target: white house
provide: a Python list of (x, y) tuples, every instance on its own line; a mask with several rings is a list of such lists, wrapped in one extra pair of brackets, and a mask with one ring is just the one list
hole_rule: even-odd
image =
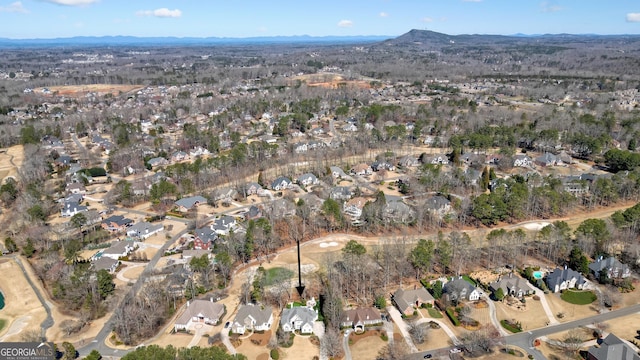
[(231, 328), (232, 332), (240, 334), (244, 334), (246, 330), (261, 331), (265, 331), (270, 329), (273, 321), (273, 312), (271, 308), (252, 304), (247, 304), (240, 307), (233, 321)]
[(144, 240), (164, 230), (164, 227), (162, 223), (153, 224), (148, 222), (142, 222), (133, 225), (127, 229), (127, 236), (132, 237), (136, 237)]
[(185, 311), (177, 318), (174, 327), (175, 331), (188, 329), (192, 325), (202, 323), (212, 325), (217, 324), (224, 313), (224, 305), (213, 302), (213, 298), (209, 300), (196, 300), (188, 301)]
[(318, 314), (313, 309), (306, 307), (294, 307), (292, 308), (288, 308), (283, 310), (280, 321), (280, 325), (285, 332), (290, 332), (295, 330), (300, 331), (301, 334), (309, 334), (313, 333), (313, 323), (318, 319)]

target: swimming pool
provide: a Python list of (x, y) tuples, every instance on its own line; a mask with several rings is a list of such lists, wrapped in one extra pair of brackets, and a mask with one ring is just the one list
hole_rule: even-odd
[(540, 271), (534, 271), (533, 273), (533, 277), (536, 279), (542, 279), (543, 277), (543, 273)]

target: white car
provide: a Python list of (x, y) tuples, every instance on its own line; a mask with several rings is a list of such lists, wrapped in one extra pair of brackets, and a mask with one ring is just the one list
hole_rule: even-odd
[(458, 348), (454, 348), (450, 350), (450, 353), (460, 353), (463, 351)]

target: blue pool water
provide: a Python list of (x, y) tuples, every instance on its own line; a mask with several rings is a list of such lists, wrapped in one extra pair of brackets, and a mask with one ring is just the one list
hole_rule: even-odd
[(533, 273), (533, 277), (536, 279), (542, 279), (543, 275), (544, 274), (540, 271), (534, 271)]

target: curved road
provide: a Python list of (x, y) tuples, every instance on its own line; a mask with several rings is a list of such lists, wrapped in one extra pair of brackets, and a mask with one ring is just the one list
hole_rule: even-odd
[[(95, 339), (85, 346), (77, 349), (78, 352), (81, 357), (87, 356), (91, 351), (95, 349), (103, 356), (121, 356), (130, 351), (124, 350), (114, 349), (106, 345), (105, 341), (112, 331), (113, 325), (113, 314), (105, 323), (103, 327), (96, 336)], [(172, 244), (180, 237), (189, 231), (189, 226), (186, 229), (176, 234), (169, 240), (165, 243), (149, 262), (145, 269), (131, 288), (130, 292), (134, 297), (146, 281), (145, 279), (152, 273), (158, 261), (169, 247)], [(127, 298), (126, 294), (122, 301)]]
[(51, 309), (50, 305), (43, 296), (39, 290), (32, 281), (31, 276), (27, 272), (19, 257), (14, 255), (12, 256), (13, 260), (17, 263), (30, 286), (32, 288), (38, 299), (41, 303), (45, 310), (47, 315), (45, 319), (41, 324), (41, 333), (42, 339), (46, 339), (46, 330), (54, 325), (54, 321), (51, 315)]

